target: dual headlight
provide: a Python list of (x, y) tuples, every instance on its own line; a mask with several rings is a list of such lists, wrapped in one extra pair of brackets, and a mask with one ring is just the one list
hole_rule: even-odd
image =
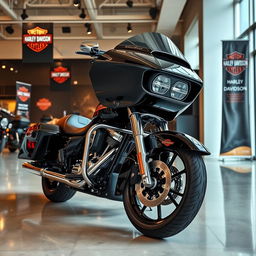
[(7, 118), (2, 118), (0, 122), (0, 126), (2, 129), (6, 129), (8, 125), (8, 123), (9, 123)]
[(177, 100), (181, 100), (185, 99), (189, 92), (189, 85), (186, 83), (182, 81), (176, 81), (173, 85), (170, 77), (163, 75), (159, 75), (155, 77), (152, 82), (151, 88), (153, 92), (162, 95), (166, 95), (169, 90), (170, 92), (170, 97), (175, 99)]

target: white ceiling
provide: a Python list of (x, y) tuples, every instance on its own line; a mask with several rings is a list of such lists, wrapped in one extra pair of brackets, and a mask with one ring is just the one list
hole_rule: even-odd
[[(68, 58), (74, 57), (74, 48), (79, 46), (79, 42), (86, 40), (96, 40), (101, 42), (102, 48), (106, 50), (112, 47), (117, 43), (133, 35), (145, 32), (155, 31), (171, 35), (178, 21), (186, 0), (133, 0), (133, 7), (129, 8), (126, 4), (127, 0), (81, 0), (81, 8), (85, 8), (86, 18), (82, 20), (79, 16), (81, 9), (74, 7), (73, 0), (0, 0), (0, 59), (7, 56), (5, 51), (1, 45), (8, 45), (7, 41), (16, 41), (11, 44), (17, 46), (19, 50), (11, 58), (20, 58), (21, 54), (20, 46), (22, 22), (52, 22), (54, 23), (55, 55), (59, 57)], [(158, 13), (154, 20), (149, 14), (149, 9), (157, 7)], [(87, 36), (85, 23), (92, 23), (92, 34)], [(24, 7), (29, 17), (23, 21), (20, 16)], [(8, 34), (5, 29), (10, 24), (13, 26), (14, 34)], [(72, 32), (67, 34), (62, 32), (62, 26), (69, 26)], [(133, 29), (132, 33), (127, 33), (127, 23), (131, 23)], [(75, 41), (77, 46), (72, 45)]]

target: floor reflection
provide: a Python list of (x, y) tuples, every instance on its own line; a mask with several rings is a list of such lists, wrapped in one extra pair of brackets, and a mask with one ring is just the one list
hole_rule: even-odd
[(224, 163), (216, 161), (206, 161), (208, 176), (208, 185), (206, 197), (199, 214), (188, 228), (176, 236), (162, 240), (153, 239), (142, 236), (139, 232), (134, 229), (125, 214), (122, 203), (111, 201), (78, 193), (70, 202), (54, 204), (46, 200), (41, 191), (40, 178), (23, 171), (20, 167), (22, 162), (16, 160), (16, 155), (4, 154), (0, 159), (0, 256), (24, 255), (28, 256), (55, 255), (62, 256), (93, 255), (131, 255), (139, 252), (143, 255), (178, 255), (231, 255), (244, 256), (255, 255), (256, 220), (255, 211), (256, 180), (255, 169), (255, 162)]

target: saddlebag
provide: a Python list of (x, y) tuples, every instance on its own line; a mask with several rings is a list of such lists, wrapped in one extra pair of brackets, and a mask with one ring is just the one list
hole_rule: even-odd
[(41, 123), (37, 123), (32, 125), (28, 128), (24, 139), (22, 143), (19, 155), (19, 158), (23, 159), (38, 160), (53, 160), (57, 158), (58, 150), (63, 146), (59, 135), (60, 133), (59, 126), (57, 125)]

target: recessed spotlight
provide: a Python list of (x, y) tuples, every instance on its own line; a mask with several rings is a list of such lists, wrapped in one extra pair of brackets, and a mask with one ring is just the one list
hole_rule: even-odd
[(9, 34), (13, 34), (14, 33), (14, 29), (13, 29), (12, 25), (8, 25), (10, 26), (6, 26), (5, 31)]
[(12, 67), (11, 66), (10, 71), (14, 71), (14, 68)]
[(149, 14), (152, 19), (156, 19), (158, 10), (157, 9), (156, 7), (152, 7), (151, 9), (150, 7)]
[(92, 34), (91, 24), (90, 23), (86, 23), (85, 26), (87, 29), (87, 33), (88, 35)]
[(129, 8), (132, 8), (133, 6), (133, 1), (132, 0), (128, 0), (126, 3)]
[(73, 4), (75, 7), (79, 7), (80, 5), (80, 0), (73, 0)]
[(132, 33), (133, 29), (132, 28), (131, 23), (128, 23), (127, 27), (127, 31), (128, 33)]
[(6, 69), (6, 65), (2, 65), (2, 69)]
[(78, 83), (78, 81), (76, 80), (72, 82), (74, 83), (72, 84), (77, 85)]
[(29, 17), (26, 12), (26, 9), (23, 9), (23, 11), (21, 15), (22, 20), (24, 20), (28, 18)]
[(85, 19), (86, 17), (85, 10), (86, 9), (82, 8), (81, 13), (79, 16), (81, 19)]

